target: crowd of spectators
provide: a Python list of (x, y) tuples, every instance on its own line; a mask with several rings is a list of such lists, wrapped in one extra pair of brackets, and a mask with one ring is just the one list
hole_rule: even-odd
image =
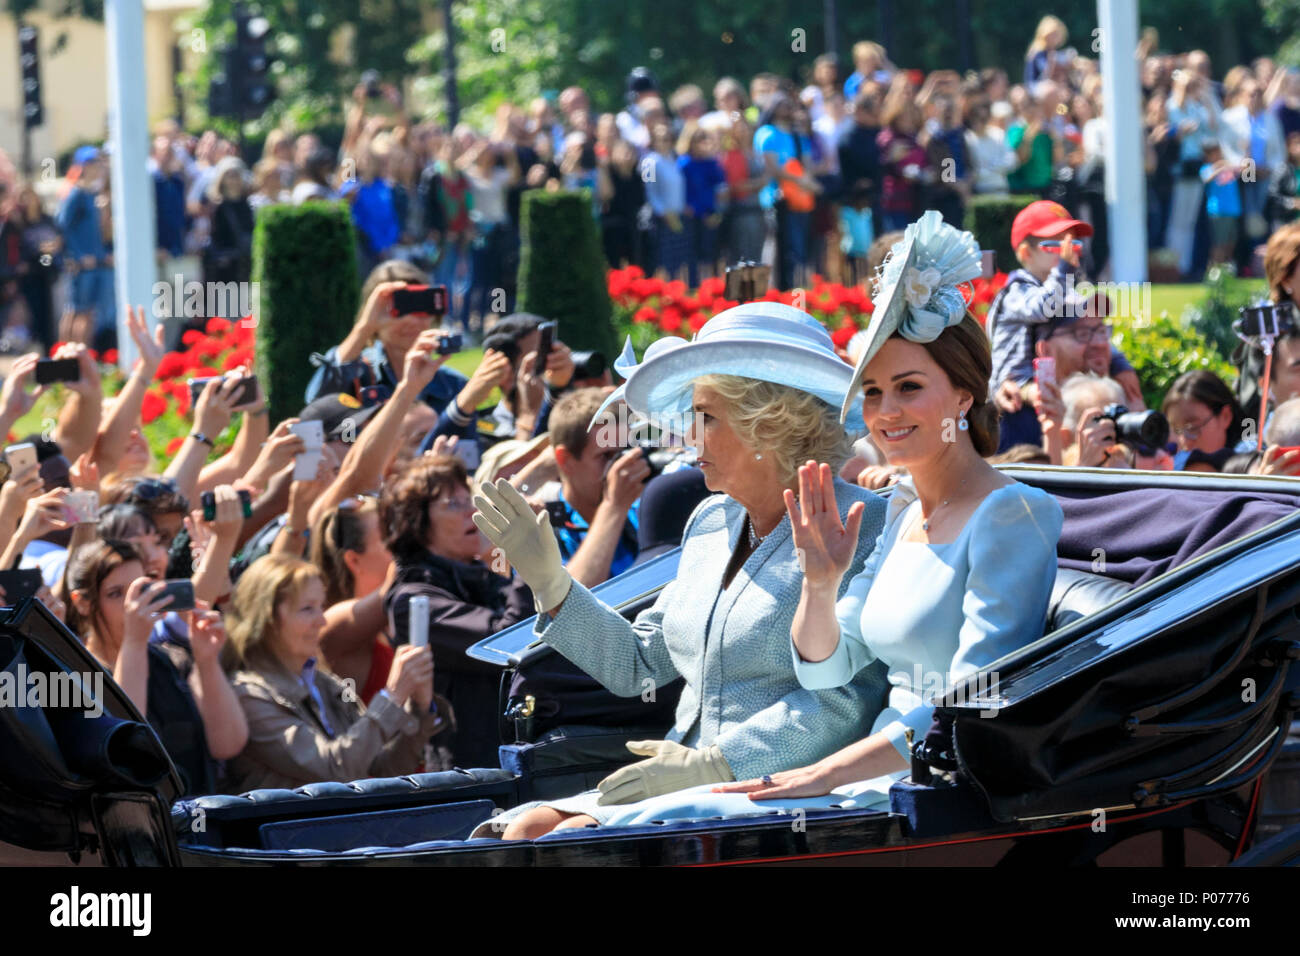
[[(815, 59), (803, 84), (772, 73), (717, 78), (709, 91), (692, 83), (667, 92), (644, 67), (629, 73), (624, 104), (596, 104), (576, 85), (554, 97), (499, 105), (490, 130), (461, 123), (452, 129), (408, 115), (399, 88), (366, 76), (353, 90), (338, 148), (313, 133), (270, 132), (255, 163), (213, 130), (191, 137), (172, 120), (157, 124), (148, 160), (156, 197), (159, 276), (247, 280), (256, 211), (272, 204), (323, 200), (348, 202), (357, 230), (362, 272), (389, 258), (410, 261), (451, 289), (454, 322), (481, 336), (486, 316), (513, 311), (521, 192), (531, 188), (588, 188), (610, 266), (633, 264), (695, 283), (729, 263), (766, 260), (778, 289), (806, 284), (810, 270), (846, 283), (861, 279), (872, 240), (934, 208), (958, 226), (973, 196), (1024, 194), (1057, 200), (1094, 228), (1082, 255), (1089, 275), (1109, 275), (1109, 229), (1106, 221), (1102, 82), (1097, 58), (1072, 46), (1062, 21), (1048, 15), (1034, 31), (1021, 77), (994, 67), (973, 71), (899, 69), (877, 42), (856, 42), (850, 66), (829, 53)], [(1258, 249), (1267, 234), (1300, 212), (1300, 72), (1265, 57), (1217, 73), (1205, 52), (1163, 53), (1155, 31), (1146, 30), (1138, 51), (1144, 116), (1147, 228), (1153, 277), (1197, 281), (1211, 263), (1234, 261), (1241, 274), (1261, 273)], [(65, 179), (53, 194), (19, 180), (9, 160), (0, 160), (0, 346), (20, 349), (24, 340), (108, 343), (115, 323), (106, 156), (95, 146), (77, 149)]]

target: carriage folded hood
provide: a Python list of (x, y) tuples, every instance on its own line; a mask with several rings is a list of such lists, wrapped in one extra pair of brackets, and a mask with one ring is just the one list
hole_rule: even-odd
[(110, 794), (146, 794), (168, 805), (182, 792), (179, 777), (157, 736), (112, 677), (67, 628), (38, 601), (30, 599), (14, 608), (0, 610), (0, 840), (29, 849), (75, 852), (89, 845), (96, 817)]

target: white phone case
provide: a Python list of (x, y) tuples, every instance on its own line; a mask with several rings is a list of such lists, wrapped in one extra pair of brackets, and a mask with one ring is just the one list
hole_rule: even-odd
[(5, 452), (6, 461), (10, 464), (12, 471), (16, 474), (37, 463), (37, 453), (34, 445), (30, 443), (22, 443), (6, 447)]
[(322, 452), (318, 450), (311, 450), (296, 455), (293, 477), (293, 481), (312, 481), (317, 477), (317, 473), (322, 457)]
[(307, 452), (318, 451), (324, 444), (324, 435), (323, 424), (318, 420), (300, 422), (290, 426), (290, 431), (303, 439)]

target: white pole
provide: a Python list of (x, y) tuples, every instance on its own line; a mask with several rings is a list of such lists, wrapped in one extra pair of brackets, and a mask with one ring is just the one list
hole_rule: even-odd
[(153, 185), (146, 166), (149, 146), (146, 101), (143, 0), (105, 0), (105, 18), (108, 46), (109, 135), (113, 146), (111, 166), (114, 270), (120, 369), (128, 374), (138, 354), (126, 326), (127, 306), (142, 305), (151, 316), (152, 289), (156, 275), (155, 261), (156, 231)]
[(1103, 97), (1105, 186), (1113, 281), (1143, 283), (1147, 277), (1147, 254), (1145, 180), (1143, 156), (1143, 130), (1138, 71), (1136, 60), (1138, 13), (1136, 0), (1098, 0), (1099, 37)]

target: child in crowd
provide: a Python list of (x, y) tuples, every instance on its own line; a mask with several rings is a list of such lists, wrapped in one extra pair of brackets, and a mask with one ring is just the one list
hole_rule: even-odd
[(718, 200), (726, 197), (727, 177), (716, 155), (716, 144), (712, 134), (692, 121), (687, 123), (679, 139), (677, 163), (685, 181), (686, 202), (691, 218), (687, 228), (691, 231), (691, 258), (688, 265), (689, 285), (693, 288), (698, 286), (700, 276), (711, 277), (714, 273), (717, 256), (717, 235), (722, 216), (718, 209)]
[(1238, 182), (1239, 170), (1223, 157), (1223, 152), (1217, 141), (1206, 142), (1203, 152), (1205, 161), (1199, 171), (1200, 178), (1206, 184), (1205, 197), (1206, 212), (1210, 219), (1212, 236), (1210, 264), (1218, 264), (1231, 260), (1236, 245), (1238, 221), (1243, 210)]
[[(1092, 226), (1072, 217), (1063, 205), (1042, 199), (1026, 206), (1013, 220), (1011, 241), (1021, 268), (1014, 270), (990, 307), (986, 324), (993, 351), (993, 371), (989, 388), (1002, 412), (1000, 451), (1020, 443), (1038, 444), (1041, 436), (1034, 411), (1022, 391), (1033, 380), (1034, 326), (1070, 313), (1082, 315), (1088, 304), (1073, 291), (1085, 278), (1080, 265), (1084, 237), (1092, 236)], [(1123, 385), (1130, 408), (1143, 408), (1139, 383), (1132, 365), (1112, 346), (1109, 374)]]
[(874, 238), (873, 215), (868, 191), (864, 189), (855, 189), (846, 196), (846, 201), (839, 207), (840, 246), (851, 282), (856, 285), (867, 278), (867, 257)]

